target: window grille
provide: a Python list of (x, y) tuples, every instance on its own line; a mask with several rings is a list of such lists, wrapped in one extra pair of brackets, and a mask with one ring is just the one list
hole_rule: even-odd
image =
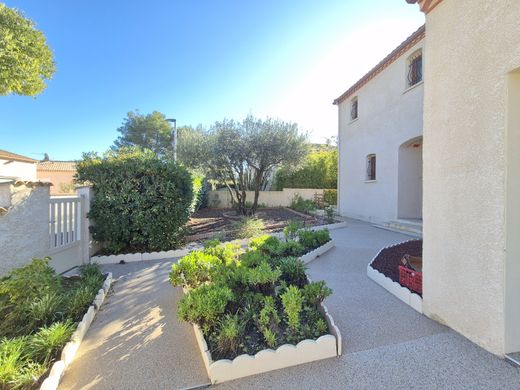
[(367, 156), (367, 165), (366, 180), (371, 181), (376, 180), (376, 156), (374, 155), (371, 155)]
[(352, 100), (351, 105), (351, 120), (357, 119), (358, 117), (358, 99), (356, 98)]
[(408, 73), (408, 86), (410, 87), (422, 81), (422, 52), (420, 51), (413, 55), (409, 58)]

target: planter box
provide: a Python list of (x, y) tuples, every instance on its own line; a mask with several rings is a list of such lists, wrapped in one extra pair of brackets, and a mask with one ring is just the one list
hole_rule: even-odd
[[(300, 341), (297, 345), (287, 344), (282, 345), (275, 350), (267, 349), (260, 351), (253, 356), (245, 354), (238, 356), (232, 360), (227, 359), (213, 360), (203, 333), (197, 325), (193, 324), (195, 336), (200, 349), (206, 370), (212, 384), (219, 383), (261, 373), (324, 359), (342, 356), (342, 338), (339, 329), (335, 324), (325, 305), (321, 303), (320, 309), (326, 320), (330, 334), (324, 335), (315, 340), (308, 339)], [(302, 261), (308, 263), (335, 246), (333, 240), (301, 257)], [(309, 256), (306, 262), (304, 256)]]
[[(396, 245), (391, 245), (380, 250), (367, 267), (367, 276), (382, 287), (405, 303), (412, 307), (415, 310), (422, 314), (423, 313), (422, 304), (423, 300), (421, 296), (415, 293), (408, 288), (404, 287), (399, 283), (395, 282), (391, 279), (371, 266), (373, 262), (378, 256), (383, 249), (391, 248)], [(395, 244), (400, 246), (401, 243)]]
[(310, 252), (306, 253), (299, 258), (306, 264), (314, 260), (318, 257), (322, 255), (334, 247), (335, 245), (334, 241), (332, 239), (323, 245)]

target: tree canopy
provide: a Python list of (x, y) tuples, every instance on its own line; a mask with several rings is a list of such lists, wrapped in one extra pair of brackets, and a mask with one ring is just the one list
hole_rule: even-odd
[(306, 157), (303, 163), (299, 166), (291, 163), (284, 166), (277, 170), (275, 178), (275, 187), (278, 191), (284, 188), (308, 188), (333, 189), (337, 189), (338, 163), (338, 152), (336, 148), (329, 146), (321, 146), (316, 145), (310, 153)]
[(114, 143), (113, 149), (136, 146), (144, 149), (148, 149), (152, 151), (157, 155), (162, 157), (171, 155), (172, 151), (172, 129), (171, 125), (163, 114), (157, 111), (151, 113), (146, 115), (140, 113), (136, 110), (128, 113), (121, 126), (116, 130), (121, 134)]
[(35, 96), (42, 92), (46, 86), (45, 81), (50, 79), (55, 71), (55, 66), (52, 53), (47, 44), (44, 34), (36, 29), (34, 24), (31, 20), (24, 17), (18, 10), (10, 8), (0, 2), (0, 95), (19, 94), (17, 95)]
[[(218, 181), (227, 187), (238, 210), (244, 214), (254, 214), (258, 205), (258, 199), (260, 190), (264, 189), (275, 168), (285, 163), (291, 163), (298, 164), (307, 154), (307, 138), (305, 134), (300, 133), (296, 124), (268, 118), (264, 120), (249, 116), (241, 122), (226, 119), (216, 123), (207, 131), (200, 129), (193, 131), (179, 143), (181, 161), (187, 161), (192, 167), (204, 170), (208, 176)], [(246, 191), (254, 191), (254, 197), (249, 208)]]

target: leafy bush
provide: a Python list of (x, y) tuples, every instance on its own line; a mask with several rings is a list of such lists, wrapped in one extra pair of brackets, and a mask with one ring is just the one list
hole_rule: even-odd
[(205, 176), (198, 174), (200, 175), (193, 175), (192, 179), (193, 193), (193, 198), (192, 202), (190, 206), (190, 211), (193, 212), (198, 210), (202, 208), (206, 208), (208, 206), (209, 196), (209, 192), (211, 188), (210, 184)]
[(228, 313), (219, 323), (216, 337), (217, 351), (223, 358), (230, 355), (235, 355), (239, 352), (240, 342), (244, 329), (244, 323), (237, 314), (232, 315)]
[(171, 283), (175, 286), (179, 286), (184, 285), (189, 288), (194, 288), (210, 280), (212, 274), (212, 270), (222, 264), (222, 261), (215, 255), (206, 253), (203, 251), (193, 251), (186, 256), (180, 259), (178, 263), (173, 265), (169, 277)]
[(79, 321), (90, 305), (95, 297), (98, 290), (94, 290), (90, 285), (83, 284), (69, 293), (66, 299), (66, 310), (69, 316), (72, 320)]
[(270, 265), (266, 261), (262, 261), (257, 267), (253, 268), (239, 267), (237, 270), (240, 279), (243, 284), (248, 286), (253, 289), (267, 293), (274, 289), (274, 285), (278, 279), (281, 275), (281, 271), (278, 269), (272, 269)]
[(259, 323), (259, 327), (263, 335), (265, 341), (267, 345), (271, 348), (275, 348), (277, 345), (277, 339), (276, 335), (278, 330), (278, 326), (280, 321), (275, 305), (273, 297), (267, 296), (264, 300), (264, 306), (260, 312), (258, 321)]
[(306, 270), (307, 268), (303, 262), (299, 258), (295, 257), (288, 257), (280, 259), (279, 264), (281, 272), (282, 273), (281, 278), (289, 285), (294, 285), (299, 287), (303, 287), (307, 282)]
[(185, 168), (169, 160), (162, 160), (149, 150), (141, 150), (134, 148), (124, 148), (117, 151), (109, 151), (102, 158), (96, 154), (85, 154), (77, 166), (77, 181), (92, 183), (94, 192), (89, 215), (95, 223), (92, 229), (94, 239), (103, 243), (110, 252), (119, 254), (123, 251), (138, 252), (148, 252), (174, 249), (182, 242), (184, 227), (188, 220), (193, 196), (191, 176)]
[(337, 189), (325, 189), (324, 192), (324, 202), (328, 204), (329, 205), (337, 205)]
[(286, 242), (280, 243), (280, 244), (278, 248), (277, 254), (282, 257), (293, 256), (298, 256), (302, 255), (305, 251), (305, 249), (302, 244), (296, 241), (291, 240)]
[(256, 267), (260, 265), (260, 264), (264, 262), (268, 262), (269, 258), (268, 256), (261, 252), (257, 250), (248, 250), (240, 256), (240, 263), (246, 267)]
[(74, 324), (70, 321), (58, 322), (54, 323), (48, 327), (43, 327), (35, 334), (30, 339), (30, 343), (29, 347), (31, 351), (31, 355), (36, 362), (45, 363), (54, 361), (58, 353), (62, 348), (70, 339), (75, 328)]
[(300, 195), (296, 194), (292, 200), (290, 206), (290, 208), (300, 212), (305, 213), (307, 214), (316, 209), (316, 205), (314, 201), (309, 199), (303, 199)]
[(309, 230), (302, 230), (298, 232), (299, 237), (299, 241), (302, 246), (308, 251), (315, 249), (321, 246), (330, 241), (330, 234), (327, 228), (322, 230), (313, 231)]
[(264, 238), (266, 236), (262, 236), (256, 241), (251, 242), (250, 246), (255, 249), (268, 256), (275, 257), (279, 257), (281, 254), (281, 241), (277, 238), (273, 236), (268, 236)]
[(34, 362), (30, 358), (30, 353), (28, 349), (28, 337), (19, 337), (10, 339), (5, 338), (0, 339), (0, 389), (13, 389), (30, 388), (35, 385), (37, 379), (47, 370), (44, 365)]
[(334, 208), (331, 206), (329, 206), (324, 209), (328, 224), (329, 223), (334, 223), (335, 221), (335, 217), (334, 219), (335, 213)]
[(303, 227), (300, 221), (296, 220), (291, 220), (288, 224), (283, 230), (283, 231), (286, 241), (291, 240), (295, 240), (297, 237), (297, 232)]
[(181, 299), (178, 306), (178, 318), (184, 321), (199, 324), (204, 330), (211, 326), (215, 325), (219, 316), (224, 313), (227, 305), (234, 297), (232, 291), (228, 287), (213, 285), (203, 285), (192, 290)]
[(30, 326), (34, 328), (51, 324), (64, 316), (63, 310), (64, 297), (56, 292), (49, 293), (46, 293), (25, 305), (27, 323), (29, 321)]
[(233, 223), (232, 228), (237, 231), (235, 234), (237, 238), (242, 239), (252, 238), (260, 236), (265, 228), (264, 222), (260, 219), (252, 217), (246, 217)]
[(293, 334), (297, 334), (300, 329), (300, 314), (303, 308), (303, 298), (301, 290), (295, 286), (289, 286), (286, 290), (281, 296), (281, 301), (283, 305), (289, 327)]
[(307, 303), (313, 306), (318, 306), (324, 299), (332, 294), (332, 290), (328, 287), (326, 285), (324, 281), (319, 281), (317, 282), (313, 282), (308, 284), (304, 286), (303, 290), (303, 294)]

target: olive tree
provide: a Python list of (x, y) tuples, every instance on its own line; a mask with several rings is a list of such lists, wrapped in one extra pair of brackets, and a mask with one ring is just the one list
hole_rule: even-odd
[(22, 15), (18, 10), (10, 8), (0, 2), (0, 95), (19, 94), (17, 95), (35, 96), (42, 92), (46, 86), (45, 81), (50, 79), (55, 71), (55, 66), (52, 53), (47, 45), (44, 34), (36, 29), (33, 22)]
[[(216, 123), (207, 131), (200, 131), (191, 137), (191, 142), (185, 142), (183, 152), (186, 156), (198, 155), (198, 166), (206, 171), (209, 176), (226, 186), (231, 195), (233, 203), (239, 212), (245, 215), (254, 214), (258, 206), (259, 192), (265, 188), (275, 168), (285, 163), (298, 164), (307, 154), (307, 135), (300, 133), (296, 124), (269, 118), (264, 120), (249, 116), (241, 122), (232, 120), (224, 120)], [(248, 200), (246, 191), (254, 191), (254, 199)]]

